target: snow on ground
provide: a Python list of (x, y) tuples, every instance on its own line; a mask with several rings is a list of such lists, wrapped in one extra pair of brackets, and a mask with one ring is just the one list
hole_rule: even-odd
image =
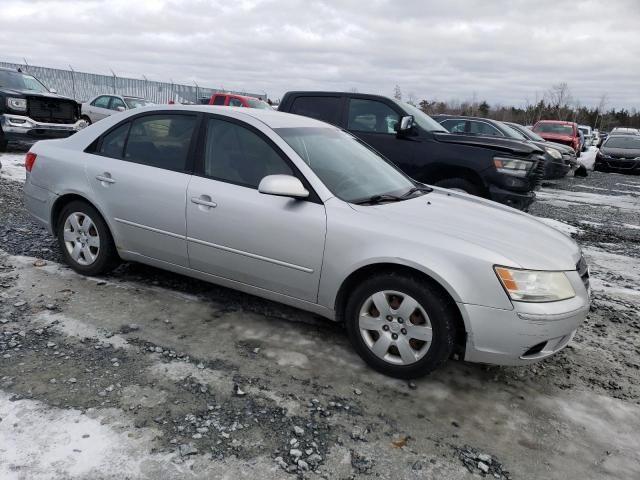
[(580, 204), (595, 207), (606, 207), (640, 211), (640, 200), (637, 196), (631, 195), (607, 195), (592, 193), (542, 188), (536, 195), (537, 200), (549, 202), (551, 204), (561, 207), (568, 207), (572, 204)]
[(595, 162), (595, 158), (598, 151), (598, 148), (594, 146), (590, 146), (586, 152), (581, 152), (581, 156), (576, 160), (581, 164), (585, 166), (588, 170), (593, 170)]
[(26, 171), (24, 165), (25, 157), (25, 153), (0, 153), (0, 163), (2, 166), (0, 169), (0, 176), (12, 180), (24, 182), (26, 178)]
[(537, 221), (538, 220), (547, 225), (558, 230), (568, 236), (570, 236), (573, 234), (578, 234), (582, 230), (578, 228), (561, 221), (549, 218), (541, 217), (537, 217)]

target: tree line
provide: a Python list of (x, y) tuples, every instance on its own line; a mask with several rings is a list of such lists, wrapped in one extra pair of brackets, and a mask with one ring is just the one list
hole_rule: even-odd
[[(626, 109), (607, 108), (607, 95), (603, 93), (597, 106), (589, 107), (582, 105), (580, 101), (574, 99), (569, 87), (565, 82), (553, 86), (541, 95), (537, 94), (534, 101), (525, 100), (524, 106), (517, 106), (491, 105), (485, 100), (478, 100), (475, 94), (472, 99), (461, 101), (457, 99), (446, 101), (424, 99), (418, 102), (412, 93), (408, 94), (406, 101), (416, 106), (429, 115), (444, 114), (486, 117), (497, 120), (515, 122), (525, 125), (532, 125), (541, 119), (552, 120), (563, 120), (575, 122), (581, 125), (588, 125), (606, 132), (615, 127), (627, 127), (640, 128), (640, 113), (636, 108)], [(396, 85), (393, 96), (397, 99), (402, 100), (402, 93), (400, 87)]]

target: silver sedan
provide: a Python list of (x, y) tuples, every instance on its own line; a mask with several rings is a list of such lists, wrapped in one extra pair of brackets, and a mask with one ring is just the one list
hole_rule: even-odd
[(416, 183), (358, 139), (334, 127), (309, 118), (264, 110), (190, 106), (157, 106), (124, 112), (83, 130), (68, 139), (38, 142), (27, 155), (26, 207), (57, 237), (64, 260), (81, 275), (103, 275), (123, 260), (141, 262), (288, 304), (344, 323), (354, 348), (371, 367), (395, 377), (412, 378), (431, 372), (455, 353), (467, 361), (511, 365), (528, 364), (556, 353), (568, 344), (589, 310), (588, 269), (575, 241), (528, 215), (489, 201)]

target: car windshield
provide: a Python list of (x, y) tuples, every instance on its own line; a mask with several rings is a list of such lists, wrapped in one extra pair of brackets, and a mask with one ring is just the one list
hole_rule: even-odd
[(424, 130), (430, 132), (435, 131), (439, 132), (450, 133), (443, 126), (426, 114), (421, 110), (410, 104), (401, 102), (395, 100), (393, 101), (409, 114), (413, 116), (416, 123)]
[(262, 100), (248, 98), (247, 102), (250, 108), (264, 109), (267, 110), (273, 110), (273, 108), (266, 102)]
[(139, 108), (142, 107), (147, 106), (154, 105), (154, 103), (142, 98), (130, 97), (124, 97), (125, 102), (127, 105), (129, 109)]
[(33, 76), (18, 72), (6, 71), (0, 70), (0, 86), (16, 90), (31, 91), (39, 93), (49, 93), (49, 90)]
[(534, 127), (534, 131), (542, 133), (546, 133), (562, 135), (571, 136), (573, 135), (573, 128), (571, 125), (551, 123), (539, 123)]
[(585, 135), (590, 135), (589, 129), (584, 127), (578, 127), (581, 132)]
[(537, 134), (531, 130), (524, 126), (510, 123), (507, 123), (509, 127), (517, 131), (530, 140), (541, 142), (544, 142), (545, 140)]
[(523, 134), (519, 131), (513, 128), (508, 125), (503, 123), (501, 126), (507, 137), (510, 138), (520, 140), (528, 140), (528, 138)]
[(622, 136), (618, 137), (616, 136), (612, 136), (607, 139), (602, 148), (609, 148), (632, 149), (640, 149), (640, 136)]
[(275, 130), (296, 152), (309, 166), (331, 192), (344, 201), (357, 203), (377, 195), (393, 195), (400, 196), (409, 192), (416, 184), (395, 167), (373, 150), (351, 135), (338, 129), (321, 127), (302, 127), (298, 128), (281, 128)]

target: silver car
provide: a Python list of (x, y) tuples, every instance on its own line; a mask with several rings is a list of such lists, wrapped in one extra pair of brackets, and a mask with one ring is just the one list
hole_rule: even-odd
[(116, 95), (112, 94), (103, 94), (95, 97), (86, 102), (82, 103), (81, 110), (81, 114), (82, 128), (105, 118), (116, 113), (136, 108), (153, 105), (154, 103), (140, 97)]
[(375, 369), (395, 377), (410, 378), (428, 373), (456, 353), (467, 361), (519, 366), (546, 358), (567, 346), (589, 309), (589, 271), (574, 240), (519, 211), (483, 199), (416, 183), (355, 137), (330, 125), (309, 118), (266, 110), (203, 106), (157, 106), (125, 112), (83, 130), (68, 139), (38, 142), (28, 154), (25, 199), (28, 209), (57, 237), (64, 260), (80, 274), (97, 275), (110, 271), (121, 260), (141, 262), (291, 305), (344, 323), (355, 350)]

